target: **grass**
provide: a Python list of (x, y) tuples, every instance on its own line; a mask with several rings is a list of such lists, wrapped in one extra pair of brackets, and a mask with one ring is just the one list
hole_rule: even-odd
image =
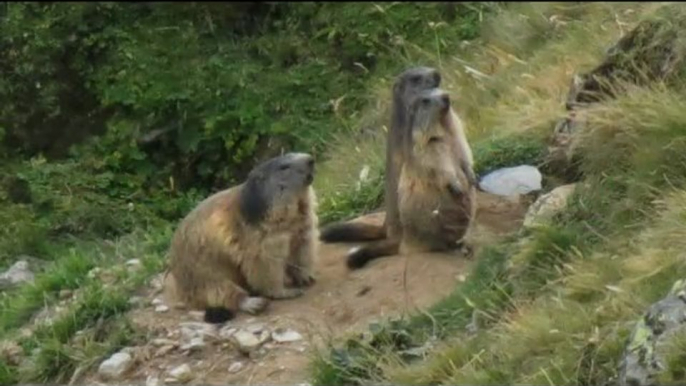
[[(623, 96), (592, 106), (579, 117), (586, 123), (574, 140), (584, 180), (570, 200), (570, 205), (546, 227), (524, 230), (482, 250), (475, 267), (464, 283), (457, 284), (453, 293), (433, 306), (427, 313), (373, 325), (364, 338), (355, 337), (333, 344), (313, 359), (311, 368), (314, 384), (608, 384), (617, 377), (618, 365), (634, 322), (648, 305), (662, 297), (675, 281), (686, 275), (686, 267), (680, 254), (685, 247), (686, 193), (686, 106), (678, 83), (642, 88), (624, 86)], [(644, 17), (660, 18), (659, 3), (531, 3), (503, 5), (498, 13), (486, 17), (480, 39), (468, 45), (456, 42), (435, 52), (432, 47), (407, 46), (398, 61), (436, 66), (444, 76), (444, 87), (455, 96), (457, 111), (463, 116), (476, 160), (477, 172), (482, 175), (496, 168), (526, 163), (543, 169), (547, 188), (559, 182), (543, 161), (552, 124), (565, 115), (564, 104), (571, 76), (596, 66), (607, 48)], [(105, 203), (100, 205), (106, 223), (136, 228), (132, 234), (118, 234), (110, 241), (78, 241), (56, 250), (35, 236), (37, 251), (51, 250), (55, 260), (37, 276), (35, 283), (3, 295), (0, 319), (0, 338), (14, 338), (41, 308), (59, 305), (58, 295), (63, 288), (77, 290), (67, 309), (48, 325), (38, 325), (19, 341), (27, 359), (20, 365), (0, 361), (0, 384), (69, 382), (118, 349), (142, 339), (126, 319), (131, 294), (162, 268), (172, 223), (164, 220), (142, 229), (128, 214), (124, 222), (113, 221)], [(391, 79), (383, 77), (371, 88), (378, 101), (361, 114), (343, 122), (358, 122), (335, 135), (327, 155), (319, 160), (317, 182), (321, 223), (350, 218), (378, 208), (382, 202), (385, 135)], [(667, 382), (678, 383), (683, 377), (684, 343), (677, 339), (670, 349), (670, 370), (660, 376)], [(24, 250), (26, 246), (14, 244), (12, 234), (37, 232), (38, 237), (49, 233), (52, 224), (41, 224), (41, 229), (7, 229), (10, 250)], [(110, 285), (87, 274), (95, 267), (110, 267), (117, 285)], [(143, 270), (129, 272), (122, 264), (132, 258), (142, 259)], [(57, 208), (76, 204), (69, 192), (58, 199)], [(25, 216), (27, 208), (16, 204), (12, 216)], [(97, 221), (101, 216), (81, 209), (82, 216)], [(49, 196), (52, 188), (46, 183), (42, 195)], [(441, 28), (436, 28), (436, 40), (441, 41)]]
[[(390, 339), (383, 343), (352, 339), (330, 347), (314, 360), (313, 377), (316, 384), (605, 384), (615, 380), (629, 333), (645, 308), (665, 295), (674, 282), (685, 275), (686, 266), (680, 256), (683, 218), (686, 214), (684, 137), (686, 120), (682, 83), (671, 80), (669, 85), (659, 83), (641, 88), (616, 83), (621, 96), (598, 104), (581, 113), (582, 126), (573, 144), (584, 180), (570, 200), (570, 206), (547, 227), (521, 232), (498, 245), (490, 246), (478, 256), (479, 262), (464, 284), (458, 285), (452, 295), (435, 305), (426, 315), (414, 315), (397, 327), (396, 336), (406, 336), (406, 340)], [(546, 168), (537, 160), (555, 121), (564, 116), (564, 97), (573, 73), (587, 71), (601, 60), (604, 50), (644, 17), (659, 18), (667, 14), (660, 4), (629, 4), (613, 5), (596, 3), (583, 5), (533, 4), (509, 7), (486, 23), (483, 41), (468, 56), (469, 66), (483, 72), (490, 67), (489, 76), (473, 78), (464, 75), (465, 59), (452, 63), (447, 81), (464, 95), (467, 124), (480, 171), (527, 161)], [(405, 340), (419, 348), (432, 338), (440, 340), (441, 346), (420, 359), (403, 357)], [(682, 349), (674, 348), (670, 363), (676, 364), (664, 376), (673, 382), (683, 378)], [(476, 320), (479, 330), (465, 328)], [(557, 22), (543, 23), (555, 14)]]

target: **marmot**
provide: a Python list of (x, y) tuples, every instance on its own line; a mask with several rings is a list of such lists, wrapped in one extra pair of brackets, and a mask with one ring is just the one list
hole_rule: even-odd
[[(403, 164), (406, 160), (409, 149), (409, 108), (411, 101), (415, 99), (419, 93), (439, 87), (441, 82), (441, 74), (436, 70), (429, 67), (419, 67), (406, 70), (398, 76), (393, 86), (393, 95), (390, 130), (387, 135), (385, 177), (385, 206), (386, 214), (384, 224), (380, 226), (369, 224), (349, 222), (334, 223), (324, 228), (321, 233), (321, 240), (325, 242), (342, 242), (382, 240), (380, 245), (384, 245), (389, 248), (388, 254), (393, 254), (393, 247), (397, 246), (402, 232), (398, 207), (398, 178)], [(348, 256), (347, 264), (352, 269), (360, 268), (373, 258), (363, 253), (353, 253)]]
[[(174, 234), (169, 254), (169, 266), (165, 283), (173, 296), (192, 307), (205, 310), (205, 321), (209, 323), (222, 323), (232, 318), (238, 310), (253, 314), (263, 311), (268, 303), (268, 299), (283, 299), (301, 296), (305, 287), (314, 283), (313, 264), (316, 253), (317, 228), (316, 197), (312, 184), (314, 176), (314, 158), (304, 153), (290, 153), (267, 161), (252, 169), (244, 183), (219, 192), (205, 199), (183, 219)], [(293, 286), (286, 286), (287, 279)]]
[(454, 249), (464, 245), (463, 240), (475, 216), (476, 210), (476, 180), (472, 166), (473, 162), (471, 150), (466, 139), (461, 121), (451, 108), (448, 94), (438, 88), (421, 93), (411, 105), (410, 114), (411, 129), (410, 136), (411, 147), (401, 171), (398, 187), (400, 220), (403, 229), (400, 253), (442, 251)]

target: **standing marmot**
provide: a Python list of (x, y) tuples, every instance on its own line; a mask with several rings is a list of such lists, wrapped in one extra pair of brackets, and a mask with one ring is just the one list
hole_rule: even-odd
[(415, 67), (405, 71), (398, 76), (393, 86), (393, 93), (390, 129), (387, 136), (386, 147), (385, 178), (385, 220), (382, 226), (357, 222), (342, 222), (331, 224), (324, 228), (321, 233), (321, 240), (325, 242), (344, 242), (381, 240), (373, 244), (379, 252), (366, 253), (366, 248), (356, 249), (356, 252), (349, 254), (347, 264), (352, 270), (363, 266), (369, 261), (381, 255), (395, 254), (402, 232), (398, 204), (398, 181), (401, 169), (407, 158), (410, 150), (410, 127), (409, 112), (412, 101), (422, 92), (440, 87), (441, 75), (436, 69), (428, 67)]
[(265, 161), (252, 170), (244, 183), (214, 194), (203, 201), (183, 219), (175, 233), (171, 244), (169, 266), (165, 284), (173, 296), (194, 308), (205, 309), (205, 322), (221, 323), (232, 318), (238, 310), (254, 314), (263, 311), (268, 303), (267, 298), (282, 299), (297, 297), (303, 293), (304, 289), (286, 287), (286, 279), (297, 288), (314, 284), (313, 261), (316, 254), (317, 223), (315, 194), (312, 184), (314, 176), (314, 160), (310, 155), (302, 153), (291, 153)]
[(459, 118), (451, 109), (449, 96), (439, 88), (421, 93), (413, 102), (410, 109), (410, 150), (400, 173), (398, 192), (399, 198), (399, 210), (403, 232), (400, 253), (452, 250), (463, 245), (463, 240), (475, 216), (476, 208), (476, 180), (472, 167), (472, 153), (464, 135), (462, 124)]

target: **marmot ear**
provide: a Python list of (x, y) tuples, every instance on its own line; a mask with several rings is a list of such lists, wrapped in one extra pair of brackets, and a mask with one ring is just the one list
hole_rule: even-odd
[(240, 192), (239, 201), (239, 208), (241, 215), (248, 224), (256, 224), (263, 220), (266, 215), (269, 208), (269, 203), (265, 196), (262, 186), (262, 182), (265, 177), (261, 174), (252, 176), (245, 182)]

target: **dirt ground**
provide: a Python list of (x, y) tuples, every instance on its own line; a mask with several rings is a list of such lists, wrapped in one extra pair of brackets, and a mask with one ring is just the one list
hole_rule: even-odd
[[(194, 352), (161, 347), (152, 343), (136, 350), (137, 363), (125, 380), (117, 380), (117, 384), (146, 384), (146, 380), (157, 377), (162, 384), (170, 369), (183, 364), (189, 364), (193, 375), (187, 384), (220, 385), (238, 384), (245, 385), (280, 385), (306, 383), (309, 377), (308, 366), (314, 353), (324, 342), (365, 330), (371, 322), (427, 308), (451, 292), (457, 281), (466, 279), (473, 261), (456, 254), (435, 253), (381, 258), (356, 271), (349, 271), (345, 264), (345, 253), (354, 245), (346, 244), (322, 244), (316, 267), (317, 281), (301, 298), (273, 302), (264, 314), (256, 316), (241, 314), (229, 323), (233, 327), (263, 325), (271, 330), (280, 327), (293, 329), (302, 335), (302, 340), (288, 343), (267, 342), (257, 355), (245, 356), (224, 340), (208, 341), (202, 349)], [(480, 192), (477, 222), (472, 238), (477, 249), (520, 227), (526, 210), (526, 203)], [(179, 324), (186, 322), (200, 322), (203, 314), (172, 307), (165, 313), (155, 312), (153, 304), (131, 311), (130, 317), (137, 327), (148, 334), (150, 343), (157, 339), (178, 340)], [(82, 378), (79, 383), (106, 384), (97, 377), (97, 366), (92, 372)], [(383, 222), (384, 212), (361, 217), (358, 221)], [(158, 291), (148, 290), (143, 294), (149, 302), (154, 298), (163, 296)]]

